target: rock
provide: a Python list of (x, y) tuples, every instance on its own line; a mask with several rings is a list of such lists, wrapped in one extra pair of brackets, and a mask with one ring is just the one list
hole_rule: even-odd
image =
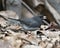
[(26, 45), (22, 47), (25, 48), (43, 48), (38, 46), (32, 45)]
[(59, 36), (60, 32), (60, 31), (54, 31), (54, 32), (47, 30), (48, 31), (42, 31), (44, 35), (45, 33), (45, 36), (52, 38), (57, 38)]
[(7, 10), (11, 10), (17, 14), (18, 15), (17, 18), (19, 19), (21, 16), (21, 8), (22, 8), (21, 4), (21, 0), (6, 0), (6, 6)]
[(33, 15), (28, 9), (23, 6), (22, 5), (22, 9), (23, 9), (21, 14), (23, 15), (21, 17), (22, 19), (27, 18), (32, 18), (33, 16)]
[(8, 18), (19, 19), (18, 14), (17, 16), (16, 12), (9, 10), (5, 11), (1, 11), (0, 14), (1, 15), (6, 18)]
[(0, 24), (2, 27), (6, 27), (7, 25), (7, 20), (6, 20), (2, 17), (0, 17)]
[(0, 48), (15, 48), (12, 46), (11, 45), (8, 41), (0, 40)]
[(49, 43), (46, 48), (52, 48), (53, 46), (53, 44)]
[(24, 0), (26, 3), (32, 7), (35, 7), (39, 5), (40, 4), (45, 4), (40, 0)]
[[(45, 2), (46, 6), (48, 9), (52, 14), (58, 24), (60, 25), (60, 0), (53, 0), (55, 1), (51, 0), (46, 0)], [(53, 11), (52, 12), (52, 10), (53, 10)]]

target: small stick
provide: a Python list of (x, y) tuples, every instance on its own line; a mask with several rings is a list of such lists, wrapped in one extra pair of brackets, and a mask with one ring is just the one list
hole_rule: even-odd
[(36, 15), (36, 14), (27, 4), (23, 1), (20, 2), (31, 12), (35, 17)]

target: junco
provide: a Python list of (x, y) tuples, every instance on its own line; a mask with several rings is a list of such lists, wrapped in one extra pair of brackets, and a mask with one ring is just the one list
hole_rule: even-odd
[[(29, 30), (27, 31), (32, 30), (40, 29), (38, 28), (43, 24), (43, 16), (35, 16), (31, 18), (20, 19), (15, 21), (21, 22), (20, 23), (24, 30)], [(14, 21), (16, 20), (12, 19), (10, 20), (14, 20)]]
[(25, 30), (35, 30), (39, 28), (43, 23), (43, 16), (35, 16), (32, 18), (26, 18), (22, 20), (18, 20), (21, 22), (22, 26)]

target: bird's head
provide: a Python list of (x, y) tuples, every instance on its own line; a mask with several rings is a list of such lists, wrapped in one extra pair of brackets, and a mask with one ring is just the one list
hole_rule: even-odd
[(46, 16), (39, 16), (39, 18), (44, 19), (46, 19)]

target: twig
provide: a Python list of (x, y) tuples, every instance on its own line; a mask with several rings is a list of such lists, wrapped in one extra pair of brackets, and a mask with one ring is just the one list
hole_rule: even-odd
[(36, 15), (36, 14), (27, 4), (23, 1), (20, 2), (31, 12), (35, 17)]

